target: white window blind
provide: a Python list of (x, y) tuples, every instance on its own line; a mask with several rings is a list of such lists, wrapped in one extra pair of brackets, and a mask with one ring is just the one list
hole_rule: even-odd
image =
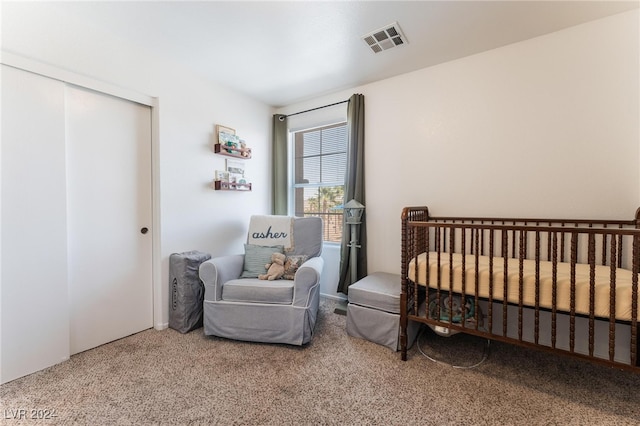
[(294, 200), (293, 204), (296, 216), (319, 216), (323, 218), (325, 231), (324, 241), (340, 242), (342, 238), (343, 208), (344, 198), (344, 182), (346, 170), (347, 144), (347, 130), (345, 122), (324, 127), (301, 131), (294, 133)]

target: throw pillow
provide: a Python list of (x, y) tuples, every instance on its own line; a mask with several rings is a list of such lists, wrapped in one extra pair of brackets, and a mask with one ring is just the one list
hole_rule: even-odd
[(296, 273), (298, 269), (309, 257), (305, 255), (293, 255), (291, 256), (287, 256), (284, 267), (286, 268), (283, 275), (283, 279), (294, 280)]
[(267, 270), (265, 267), (266, 264), (271, 263), (271, 255), (276, 252), (280, 253), (284, 253), (284, 246), (281, 245), (277, 246), (261, 246), (249, 244), (245, 244), (245, 253), (243, 269), (241, 276), (241, 278), (257, 278), (259, 274), (264, 274)]

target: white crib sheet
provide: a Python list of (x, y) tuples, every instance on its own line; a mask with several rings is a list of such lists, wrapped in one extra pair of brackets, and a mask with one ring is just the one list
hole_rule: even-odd
[[(615, 290), (615, 319), (629, 321), (632, 317), (632, 272), (626, 269), (616, 268)], [(609, 318), (610, 306), (610, 278), (611, 270), (609, 266), (597, 265), (595, 269), (595, 302), (594, 313), (596, 317)], [(576, 264), (576, 286), (575, 313), (588, 315), (590, 310), (590, 264)], [(570, 312), (571, 264), (557, 262), (557, 311)], [(542, 308), (552, 308), (552, 291), (553, 287), (552, 262), (540, 261), (540, 276), (539, 303)], [(535, 306), (535, 260), (523, 260), (523, 305), (531, 307)], [(519, 259), (509, 258), (508, 262), (507, 289), (507, 302), (518, 304), (519, 300)], [(502, 301), (504, 297), (504, 257), (493, 257), (493, 301)], [(478, 297), (488, 298), (490, 291), (489, 256), (478, 256)], [(476, 295), (476, 278), (475, 255), (465, 255), (465, 295)], [(418, 272), (416, 281), (415, 257), (409, 264), (408, 278), (422, 286), (426, 285), (426, 253), (418, 255)], [(453, 253), (453, 282), (452, 291), (462, 294), (462, 254)], [(440, 263), (441, 271), (441, 290), (449, 290), (451, 271), (449, 253), (441, 253)], [(438, 265), (437, 252), (429, 253), (430, 288), (437, 288), (437, 273)]]

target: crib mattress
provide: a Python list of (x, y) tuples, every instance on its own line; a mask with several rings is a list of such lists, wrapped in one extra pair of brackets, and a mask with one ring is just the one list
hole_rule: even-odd
[[(632, 317), (632, 272), (626, 269), (616, 268), (615, 290), (615, 316), (617, 320), (630, 321)], [(611, 270), (609, 266), (597, 265), (595, 269), (595, 300), (594, 313), (595, 317), (610, 318), (610, 278)], [(441, 253), (440, 261), (441, 275), (440, 289), (448, 291), (451, 278), (450, 255), (453, 263), (453, 292), (462, 293), (462, 254)], [(576, 284), (575, 313), (589, 315), (590, 309), (590, 264), (576, 264)], [(557, 311), (570, 312), (571, 278), (571, 264), (557, 262)], [(540, 277), (539, 304), (541, 308), (552, 308), (552, 291), (553, 287), (552, 262), (540, 261)], [(535, 260), (523, 260), (523, 305), (534, 307), (536, 291)], [(509, 258), (507, 269), (507, 302), (519, 304), (519, 259)], [(504, 301), (504, 257), (493, 257), (493, 301)], [(478, 256), (478, 296), (489, 299), (490, 289), (489, 256)], [(476, 295), (476, 255), (465, 255), (465, 295)], [(408, 278), (422, 286), (426, 285), (427, 255), (423, 253), (418, 256), (418, 273), (416, 278), (415, 257), (409, 264)], [(438, 261), (436, 252), (430, 252), (429, 257), (429, 288), (438, 288), (437, 278)]]

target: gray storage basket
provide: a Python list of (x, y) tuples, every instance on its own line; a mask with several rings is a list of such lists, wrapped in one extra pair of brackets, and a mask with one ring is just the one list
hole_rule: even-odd
[(182, 333), (186, 333), (203, 325), (203, 307), (204, 287), (202, 282), (199, 277), (199, 268), (200, 264), (210, 259), (211, 255), (207, 253), (196, 251), (190, 251), (182, 253), (175, 253), (170, 255), (169, 279), (170, 289), (169, 326), (170, 327)]

